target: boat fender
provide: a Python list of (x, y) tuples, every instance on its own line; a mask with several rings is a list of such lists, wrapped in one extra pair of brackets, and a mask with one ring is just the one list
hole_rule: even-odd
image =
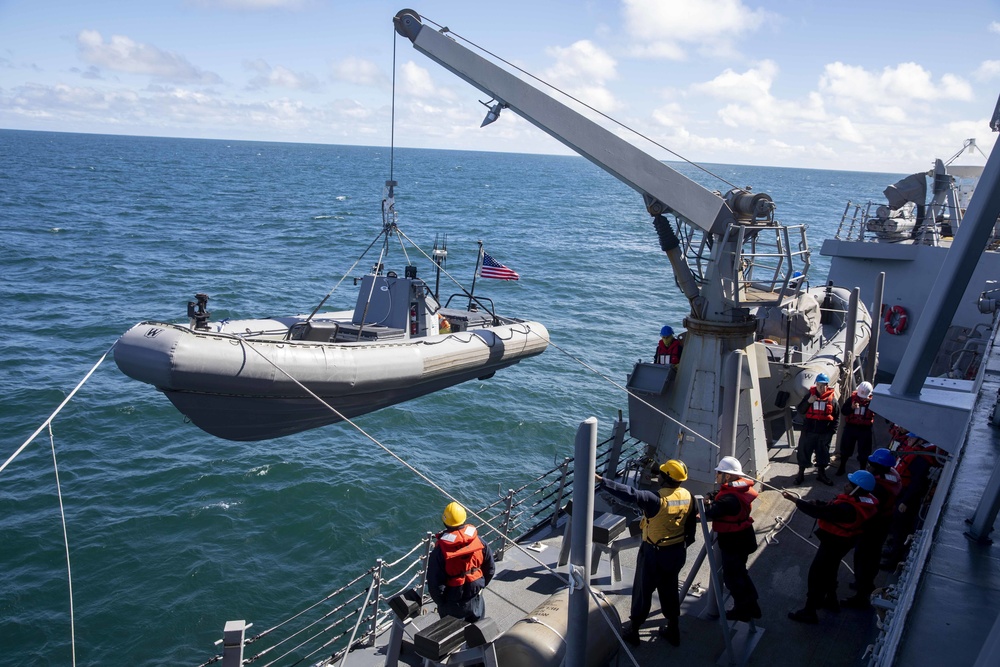
[(898, 335), (904, 332), (906, 328), (908, 316), (906, 311), (901, 305), (895, 305), (886, 309), (883, 322), (885, 330), (888, 334), (894, 335)]

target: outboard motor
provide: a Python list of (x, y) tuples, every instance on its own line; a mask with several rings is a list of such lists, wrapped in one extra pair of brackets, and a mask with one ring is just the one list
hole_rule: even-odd
[(190, 320), (191, 327), (196, 330), (209, 330), (208, 321), (211, 313), (206, 308), (209, 297), (206, 293), (198, 293), (195, 295), (196, 301), (194, 302), (189, 301), (187, 305), (187, 313)]

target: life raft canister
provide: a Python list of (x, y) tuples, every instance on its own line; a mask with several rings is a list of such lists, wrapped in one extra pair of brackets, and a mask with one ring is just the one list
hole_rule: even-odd
[(899, 335), (906, 329), (908, 316), (904, 308), (898, 304), (890, 307), (886, 308), (883, 320), (885, 331), (892, 335)]

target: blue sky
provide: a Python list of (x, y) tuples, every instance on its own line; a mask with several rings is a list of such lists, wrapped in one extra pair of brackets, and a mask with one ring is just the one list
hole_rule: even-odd
[[(928, 168), (933, 158), (951, 156), (972, 136), (988, 154), (996, 138), (987, 127), (1000, 91), (1000, 1), (933, 1), (777, 0), (508, 0), (496, 4), (469, 0), (417, 0), (414, 10), (582, 99), (692, 161), (909, 173)], [(389, 145), (394, 39), (396, 51), (396, 142), (398, 146), (565, 154), (567, 149), (510, 113), (481, 130), (483, 95), (422, 55), (392, 32), (391, 19), (405, 3), (376, 0), (0, 0), (0, 128), (165, 136), (374, 145)], [(659, 148), (638, 144), (658, 158), (674, 159)]]

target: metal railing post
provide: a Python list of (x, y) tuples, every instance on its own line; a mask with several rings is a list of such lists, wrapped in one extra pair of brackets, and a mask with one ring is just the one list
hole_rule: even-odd
[(374, 587), (373, 595), (373, 599), (371, 603), (372, 611), (372, 618), (366, 638), (366, 646), (374, 646), (376, 637), (378, 621), (379, 601), (381, 593), (382, 578), (382, 574), (385, 563), (382, 559), (377, 559), (376, 566), (373, 576), (372, 586)]
[(551, 527), (555, 529), (559, 514), (562, 508), (562, 500), (567, 482), (569, 468), (570, 458), (566, 457), (561, 467), (561, 476), (559, 489), (557, 495), (554, 509), (551, 520)]
[(434, 545), (433, 533), (428, 531), (425, 536), (426, 544), (423, 558), (424, 564), (420, 577), (420, 582), (419, 591), (422, 599), (427, 592), (427, 575), (429, 567), (429, 558)]
[(603, 476), (613, 480), (617, 478), (617, 470), (624, 441), (627, 428), (627, 422), (623, 421), (623, 416), (621, 410), (619, 410), (618, 419), (613, 426), (613, 439), (606, 467)]
[(224, 630), (222, 663), (223, 667), (241, 667), (243, 663), (245, 633), (247, 625), (245, 620), (234, 620), (226, 622)]
[(508, 489), (502, 523), (500, 528), (501, 538), (501, 544), (499, 549), (495, 550), (495, 561), (502, 561), (503, 557), (508, 545), (508, 538), (510, 530), (514, 493), (514, 489)]

